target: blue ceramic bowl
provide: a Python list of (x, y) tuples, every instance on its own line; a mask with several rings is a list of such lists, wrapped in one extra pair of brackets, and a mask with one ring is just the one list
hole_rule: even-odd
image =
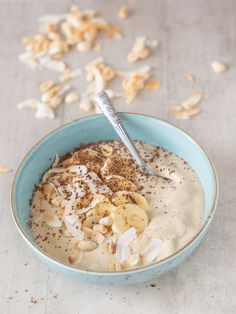
[(29, 204), (35, 184), (38, 184), (43, 173), (49, 168), (56, 153), (62, 155), (72, 150), (81, 144), (97, 142), (103, 140), (112, 140), (117, 139), (116, 133), (103, 115), (96, 115), (77, 120), (59, 128), (45, 137), (33, 147), (23, 160), (20, 165), (17, 171), (13, 182), (11, 194), (11, 202), (12, 210), (15, 222), (18, 229), (23, 238), (34, 252), (45, 261), (55, 268), (59, 269), (86, 282), (105, 283), (133, 283), (140, 282), (152, 279), (168, 271), (180, 263), (195, 250), (198, 245), (202, 240), (208, 229), (214, 215), (216, 206), (218, 189), (216, 173), (212, 163), (207, 154), (200, 145), (195, 142), (191, 137), (178, 128), (166, 122), (150, 116), (128, 113), (121, 113), (120, 115), (124, 124), (132, 138), (165, 148), (185, 159), (197, 173), (201, 181), (205, 195), (205, 210), (201, 229), (192, 240), (176, 253), (152, 265), (135, 270), (115, 272), (99, 272), (83, 270), (63, 263), (48, 255), (36, 244), (28, 225), (30, 208)]

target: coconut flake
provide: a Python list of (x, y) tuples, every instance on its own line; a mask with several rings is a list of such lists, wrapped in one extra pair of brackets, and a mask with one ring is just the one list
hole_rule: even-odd
[(11, 168), (4, 167), (0, 166), (0, 173), (7, 173), (11, 171)]
[(88, 207), (85, 207), (78, 210), (77, 211), (78, 214), (82, 214), (87, 212), (91, 209), (93, 208), (100, 202), (99, 199), (94, 199), (89, 205)]
[(159, 41), (154, 39), (155, 40), (146, 39), (146, 45), (152, 48), (154, 48), (158, 46), (159, 45)]
[(35, 108), (36, 110), (35, 117), (39, 119), (43, 118), (47, 118), (51, 119), (55, 118), (55, 115), (53, 110), (49, 108), (46, 104), (40, 102), (40, 101), (33, 99), (29, 99), (17, 104), (17, 108), (20, 109), (31, 108)]
[(79, 217), (79, 216), (73, 213), (69, 213), (65, 215), (64, 216), (64, 221), (65, 219), (68, 223), (73, 225), (75, 223)]
[(41, 119), (46, 118), (50, 119), (54, 119), (55, 117), (54, 111), (45, 104), (40, 102), (38, 102), (37, 105), (37, 109), (35, 115), (36, 118)]
[(118, 258), (121, 263), (127, 260), (130, 254), (130, 251), (129, 244), (135, 240), (136, 238), (136, 232), (135, 228), (130, 228), (124, 233), (120, 236), (117, 242), (116, 253)]
[(90, 191), (91, 189), (92, 194), (111, 193), (111, 191), (101, 180), (97, 175), (97, 174), (93, 172), (89, 172), (88, 174), (83, 177), (83, 179), (89, 187)]
[(42, 179), (42, 181), (44, 184), (47, 180), (50, 174), (55, 173), (60, 173), (68, 171), (74, 173), (75, 173), (81, 176), (85, 175), (87, 173), (87, 169), (86, 166), (82, 165), (78, 165), (74, 166), (71, 166), (67, 168), (62, 167), (58, 168), (52, 168), (47, 171), (44, 175)]
[(84, 232), (80, 229), (81, 225), (81, 224), (78, 219), (76, 223), (77, 224), (73, 224), (69, 223), (66, 219), (64, 220), (66, 225), (67, 229), (72, 236), (78, 240), (79, 240), (79, 241), (84, 239), (85, 237)]
[(28, 99), (24, 101), (17, 104), (17, 108), (19, 109), (32, 108), (37, 108), (37, 106), (38, 100), (34, 99)]
[(119, 98), (119, 97), (123, 97), (123, 93), (122, 92), (118, 92), (114, 91), (111, 89), (106, 89), (105, 91), (110, 99)]
[(55, 156), (55, 159), (52, 165), (53, 168), (57, 166), (59, 162), (59, 156), (57, 153)]
[(190, 107), (197, 105), (201, 100), (203, 96), (204, 95), (200, 92), (196, 92), (192, 94), (192, 96), (183, 102), (182, 103), (183, 108), (188, 110), (189, 109), (193, 109), (191, 108)]
[(48, 56), (43, 56), (45, 57), (42, 57), (39, 61), (41, 65), (49, 69), (57, 71), (62, 72), (65, 70), (66, 66), (66, 65), (63, 61), (59, 61), (53, 60)]
[(62, 226), (62, 222), (60, 218), (56, 215), (53, 215), (51, 218), (47, 219), (45, 219), (45, 223), (49, 226), (51, 227), (58, 228)]
[(154, 238), (152, 238), (150, 242), (141, 254), (144, 266), (145, 265), (152, 263), (160, 254), (161, 250), (163, 246), (163, 240)]
[(95, 80), (94, 87), (94, 92), (97, 93), (105, 89), (105, 82), (101, 73), (95, 66), (93, 70)]
[(61, 96), (66, 92), (71, 89), (71, 86), (68, 84), (64, 85), (63, 85), (60, 90), (59, 89), (58, 95)]

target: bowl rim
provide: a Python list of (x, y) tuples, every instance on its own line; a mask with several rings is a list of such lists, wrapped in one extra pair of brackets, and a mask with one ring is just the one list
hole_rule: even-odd
[(169, 256), (149, 265), (135, 269), (116, 271), (97, 271), (82, 269), (72, 265), (65, 263), (43, 251), (40, 247), (37, 247), (35, 243), (29, 237), (22, 226), (18, 218), (17, 210), (14, 204), (14, 194), (16, 186), (16, 181), (20, 173), (21, 167), (35, 148), (48, 138), (62, 129), (72, 124), (82, 120), (92, 119), (103, 116), (103, 114), (95, 114), (76, 119), (62, 125), (54, 129), (41, 138), (29, 149), (20, 162), (14, 175), (11, 186), (10, 197), (11, 212), (16, 226), (19, 232), (28, 245), (42, 257), (48, 259), (53, 263), (67, 270), (82, 274), (85, 274), (95, 276), (127, 276), (136, 273), (147, 271), (157, 267), (158, 266), (170, 261), (188, 249), (206, 231), (215, 213), (218, 199), (219, 189), (218, 179), (215, 167), (205, 148), (196, 140), (185, 131), (172, 123), (154, 116), (140, 113), (128, 112), (117, 112), (121, 115), (142, 116), (152, 119), (157, 120), (178, 130), (186, 137), (186, 136), (192, 141), (199, 146), (209, 162), (213, 175), (215, 193), (210, 212), (207, 217), (205, 222), (195, 236), (181, 248)]

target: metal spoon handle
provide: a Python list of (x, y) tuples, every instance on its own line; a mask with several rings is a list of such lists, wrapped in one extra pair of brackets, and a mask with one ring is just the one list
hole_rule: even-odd
[(110, 122), (115, 130), (137, 163), (147, 175), (154, 175), (154, 173), (150, 170), (141, 157), (139, 152), (133, 143), (131, 139), (123, 125), (108, 96), (104, 91), (102, 91), (96, 94), (96, 101), (98, 106), (103, 113)]

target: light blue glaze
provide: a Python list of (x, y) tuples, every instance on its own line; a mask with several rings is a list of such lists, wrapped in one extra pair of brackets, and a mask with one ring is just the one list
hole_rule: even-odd
[(196, 238), (186, 247), (178, 253), (171, 257), (154, 265), (138, 270), (113, 273), (104, 273), (86, 271), (62, 264), (46, 255), (37, 246), (34, 242), (28, 223), (29, 215), (29, 200), (32, 196), (32, 192), (35, 184), (39, 182), (42, 175), (51, 165), (56, 153), (62, 155), (68, 152), (82, 144), (96, 142), (102, 140), (108, 140), (117, 139), (116, 133), (103, 115), (97, 115), (75, 121), (58, 129), (44, 138), (30, 151), (21, 164), (16, 174), (12, 189), (12, 205), (13, 213), (18, 229), (25, 240), (36, 253), (54, 267), (58, 268), (73, 276), (77, 276), (81, 280), (88, 282), (117, 283), (133, 283), (148, 280), (160, 275), (181, 263), (187, 256), (193, 252), (204, 236), (208, 228), (213, 216), (217, 197), (217, 185), (215, 173), (211, 162), (204, 151), (194, 140), (181, 130), (161, 120), (152, 117), (136, 114), (122, 113), (121, 118), (124, 124), (132, 138), (163, 147), (185, 159), (199, 175), (205, 194), (205, 213), (203, 221), (203, 228)]

